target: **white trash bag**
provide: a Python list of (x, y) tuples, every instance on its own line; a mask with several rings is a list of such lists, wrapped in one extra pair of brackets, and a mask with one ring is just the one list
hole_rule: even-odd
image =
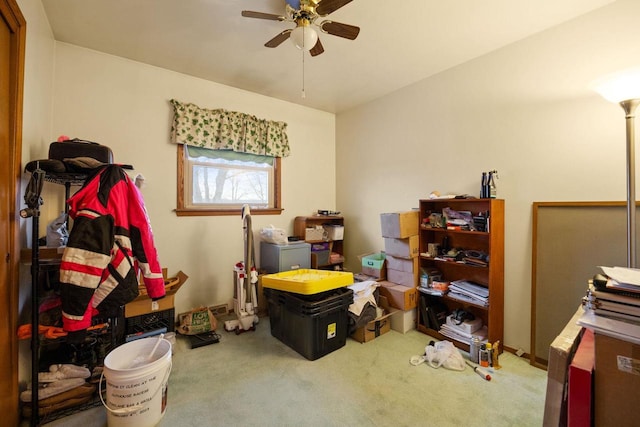
[(276, 228), (272, 225), (266, 228), (262, 228), (260, 232), (260, 236), (261, 240), (270, 243), (275, 244), (279, 244), (283, 245), (288, 243), (288, 238), (286, 232), (282, 229)]
[(444, 340), (436, 343), (431, 343), (425, 347), (425, 356), (415, 356), (411, 358), (410, 363), (415, 366), (420, 364), (426, 361), (432, 368), (438, 368), (442, 366), (447, 369), (459, 371), (463, 371), (466, 365), (463, 357), (459, 350), (449, 341)]

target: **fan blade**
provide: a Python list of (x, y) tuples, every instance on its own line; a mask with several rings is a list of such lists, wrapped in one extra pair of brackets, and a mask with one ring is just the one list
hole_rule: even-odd
[(270, 40), (266, 43), (265, 44), (266, 47), (274, 48), (278, 46), (286, 40), (288, 39), (292, 30), (288, 29), (283, 31)]
[(309, 51), (311, 56), (314, 57), (323, 53), (324, 52), (324, 48), (319, 38), (313, 48)]
[(244, 10), (241, 14), (244, 17), (263, 19), (279, 21), (284, 21), (286, 18), (283, 16), (261, 12), (249, 11)]
[(360, 28), (352, 25), (346, 24), (330, 21), (325, 21), (320, 24), (319, 25), (322, 31), (330, 34), (348, 39), (353, 40), (359, 35)]
[(321, 16), (325, 16), (335, 11), (344, 6), (353, 0), (321, 0), (316, 9), (316, 13)]

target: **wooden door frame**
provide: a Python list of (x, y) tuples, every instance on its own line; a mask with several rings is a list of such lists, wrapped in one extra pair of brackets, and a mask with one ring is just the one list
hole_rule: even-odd
[(3, 380), (10, 379), (7, 384), (4, 380), (2, 386), (10, 389), (2, 396), (14, 396), (10, 398), (1, 398), (0, 403), (0, 412), (3, 416), (7, 425), (18, 425), (19, 419), (18, 354), (18, 342), (16, 333), (18, 325), (18, 306), (20, 249), (19, 222), (20, 199), (19, 195), (21, 179), (22, 129), (24, 70), (26, 31), (26, 21), (20, 10), (16, 0), (0, 0), (0, 14), (11, 32), (10, 41), (10, 62), (7, 67), (10, 81), (9, 95), (10, 115), (10, 126), (8, 137), (10, 146), (11, 156), (9, 163), (9, 174), (13, 177), (14, 187), (8, 193), (14, 195), (14, 203), (11, 209), (9, 222), (11, 231), (10, 236), (10, 254), (1, 254), (8, 261), (8, 267), (7, 306), (0, 309), (7, 313), (8, 325), (3, 325), (9, 332), (9, 342), (3, 345), (3, 352), (8, 353), (11, 372), (4, 372), (8, 368), (3, 366), (3, 371), (0, 376)]

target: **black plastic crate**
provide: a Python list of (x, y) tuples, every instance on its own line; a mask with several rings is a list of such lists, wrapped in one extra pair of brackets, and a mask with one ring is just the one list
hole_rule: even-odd
[(309, 360), (314, 360), (340, 348), (345, 345), (348, 331), (348, 307), (353, 301), (353, 291), (347, 287), (312, 295), (305, 295), (265, 288), (264, 293), (268, 300), (271, 334)]
[(321, 313), (333, 308), (341, 308), (346, 304), (347, 308), (353, 301), (353, 292), (347, 288), (340, 288), (310, 295), (304, 295), (291, 292), (281, 291), (265, 288), (265, 297), (274, 299), (274, 303), (282, 304), (293, 311), (303, 315), (311, 315)]
[(175, 327), (175, 309), (171, 307), (171, 309), (159, 311), (131, 317), (126, 319), (126, 335), (139, 334), (156, 330), (166, 328), (166, 332), (173, 332)]

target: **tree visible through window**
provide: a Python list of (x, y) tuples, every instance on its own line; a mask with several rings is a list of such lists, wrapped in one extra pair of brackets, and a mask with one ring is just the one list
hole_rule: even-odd
[(219, 163), (215, 161), (205, 162), (194, 161), (191, 168), (192, 176), (190, 182), (192, 186), (191, 199), (193, 205), (229, 205), (248, 204), (254, 207), (269, 207), (269, 184), (272, 180), (272, 166), (266, 163), (258, 164), (251, 162), (245, 163), (241, 161), (234, 164)]
[(281, 212), (280, 201), (280, 158), (233, 152), (228, 150), (216, 150), (180, 145), (178, 149), (178, 215), (226, 215), (239, 213), (243, 205), (248, 204), (251, 208), (252, 213), (272, 214)]

